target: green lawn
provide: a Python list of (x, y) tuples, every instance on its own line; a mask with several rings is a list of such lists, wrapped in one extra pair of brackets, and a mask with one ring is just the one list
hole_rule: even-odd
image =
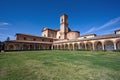
[(44, 50), (46, 51), (28, 51), (14, 52), (10, 52), (0, 53), (0, 80), (120, 80), (120, 53), (118, 52), (105, 52), (87, 51), (68, 51), (52, 50), (54, 51), (48, 50)]

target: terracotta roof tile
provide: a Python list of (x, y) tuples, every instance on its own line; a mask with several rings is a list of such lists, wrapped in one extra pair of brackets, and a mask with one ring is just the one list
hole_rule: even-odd
[(52, 42), (48, 42), (36, 41), (31, 41), (19, 40), (11, 40), (9, 41), (5, 41), (7, 42), (11, 42), (24, 43), (39, 43), (48, 44), (52, 44)]
[(56, 39), (57, 38), (47, 37), (39, 36), (30, 34), (18, 33), (15, 35), (21, 35), (30, 36), (42, 38), (52, 39)]

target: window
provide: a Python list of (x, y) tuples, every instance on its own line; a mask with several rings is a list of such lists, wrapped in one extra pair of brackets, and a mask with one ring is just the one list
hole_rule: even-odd
[(44, 39), (41, 40), (44, 41)]
[(36, 41), (35, 37), (33, 40), (34, 41)]
[(63, 23), (63, 19), (61, 19), (62, 24)]
[(26, 37), (24, 37), (24, 40), (26, 40)]
[(50, 40), (50, 42), (53, 42), (53, 40)]
[(45, 33), (44, 36), (45, 37), (46, 37)]

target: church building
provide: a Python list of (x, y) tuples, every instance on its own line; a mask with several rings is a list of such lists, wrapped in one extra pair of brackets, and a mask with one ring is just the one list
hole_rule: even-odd
[(15, 38), (15, 40), (5, 41), (5, 49), (6, 51), (13, 50), (35, 50), (58, 49), (58, 50), (60, 49), (64, 50), (63, 49), (75, 50), (79, 49), (84, 50), (120, 50), (120, 29), (116, 30), (115, 30), (113, 34), (107, 34), (98, 36), (95, 34), (90, 34), (80, 35), (80, 32), (78, 31), (71, 30), (68, 26), (68, 16), (66, 14), (62, 14), (60, 17), (60, 29), (52, 29), (45, 27), (43, 27), (42, 31), (42, 35), (40, 36), (32, 35), (30, 34), (16, 33)]

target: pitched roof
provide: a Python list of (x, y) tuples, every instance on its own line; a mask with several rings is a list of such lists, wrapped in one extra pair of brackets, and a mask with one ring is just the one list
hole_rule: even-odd
[(35, 43), (48, 44), (52, 44), (52, 42), (48, 42), (38, 41), (32, 41), (20, 40), (11, 40), (9, 41), (4, 41), (6, 42), (10, 42), (23, 43)]
[(45, 27), (43, 27), (42, 29), (42, 33), (44, 30), (50, 30), (55, 31), (59, 31), (59, 29), (53, 29)]
[(96, 36), (96, 34), (86, 34), (82, 36), (88, 36), (92, 35)]
[(115, 38), (120, 38), (120, 34), (108, 34), (104, 35), (96, 36), (92, 38), (86, 38), (78, 39), (68, 40), (64, 41), (66, 40), (62, 41), (55, 41), (52, 43), (61, 43), (74, 42), (83, 41), (96, 40), (104, 39)]
[(118, 30), (115, 30), (115, 32), (120, 31), (120, 29), (116, 29)]
[(30, 34), (18, 33), (15, 34), (18, 35), (22, 35), (35, 37), (44, 38), (51, 39), (55, 39), (57, 38), (47, 37), (39, 36)]

